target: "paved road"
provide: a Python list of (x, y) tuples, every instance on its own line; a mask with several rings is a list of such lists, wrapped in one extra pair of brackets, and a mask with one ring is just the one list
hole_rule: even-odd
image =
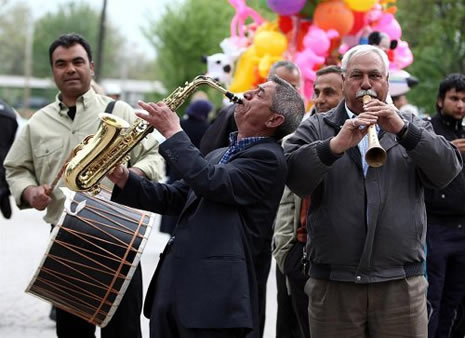
[[(42, 221), (42, 213), (34, 210), (20, 210), (14, 209), (12, 219), (6, 220), (0, 216), (0, 338), (55, 338), (55, 325), (48, 317), (50, 306), (47, 302), (24, 292), (39, 264), (49, 243), (49, 226)], [(147, 287), (150, 278), (156, 266), (160, 252), (169, 237), (159, 232), (155, 225), (142, 257), (142, 266), (144, 277), (144, 286)], [(265, 338), (274, 338), (275, 334), (276, 306), (275, 266), (273, 265), (268, 284), (267, 317), (265, 332)], [(148, 338), (148, 319), (141, 317), (144, 338)]]

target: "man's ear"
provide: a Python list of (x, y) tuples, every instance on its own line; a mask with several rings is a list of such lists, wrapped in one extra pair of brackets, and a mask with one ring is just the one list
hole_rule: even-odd
[(90, 62), (91, 76), (93, 77), (95, 74), (95, 70), (94, 72), (95, 65), (93, 61)]
[(443, 100), (441, 98), (437, 98), (437, 105), (441, 110), (443, 107)]
[(279, 126), (284, 123), (285, 119), (285, 117), (284, 116), (280, 114), (274, 113), (271, 118), (267, 121), (265, 123), (266, 127), (271, 128), (275, 128)]

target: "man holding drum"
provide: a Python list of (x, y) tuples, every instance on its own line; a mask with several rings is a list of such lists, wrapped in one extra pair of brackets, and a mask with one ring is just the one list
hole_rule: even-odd
[[(304, 121), (284, 146), (289, 166), (288, 187), (300, 196), (311, 195), (312, 203), (306, 220), (310, 241), (309, 245), (310, 269), (305, 291), (309, 297), (309, 315), (310, 333), (312, 337), (427, 337), (426, 290), (427, 284), (424, 277), (426, 218), (423, 194), (424, 187), (445, 187), (460, 171), (463, 164), (458, 150), (442, 137), (435, 134), (429, 122), (420, 120), (411, 114), (400, 113), (391, 105), (385, 103), (388, 92), (388, 76), (389, 64), (386, 54), (376, 46), (360, 45), (348, 51), (342, 59), (344, 100), (335, 108), (324, 114), (317, 114)], [(382, 167), (369, 167), (365, 159), (367, 130), (369, 125), (376, 125), (375, 134), (388, 157)], [(368, 94), (373, 98), (365, 105), (361, 99)]]
[(304, 113), (304, 104), (298, 92), (288, 82), (273, 76), (271, 80), (244, 94), (243, 103), (236, 106), (235, 115), (238, 132), (231, 134), (231, 145), (211, 152), (204, 158), (181, 129), (178, 116), (163, 103), (139, 104), (149, 115), (138, 114), (162, 133), (167, 139), (160, 147), (160, 152), (184, 179), (169, 185), (152, 183), (131, 173), (125, 167), (119, 166), (110, 177), (116, 185), (112, 195), (115, 201), (141, 207), (161, 214), (180, 214), (174, 235), (165, 249), (146, 297), (144, 313), (150, 320), (151, 338), (190, 337), (260, 337), (256, 274), (253, 257), (263, 239), (271, 240), (273, 220), (284, 188), (287, 172), (283, 151), (277, 140), (295, 130)]
[[(46, 210), (45, 221), (53, 225), (57, 223), (63, 211), (64, 196), (60, 189), (51, 189), (50, 185), (76, 145), (89, 135), (95, 133), (99, 124), (98, 114), (109, 110), (112, 99), (96, 93), (91, 87), (91, 81), (94, 74), (94, 65), (90, 46), (86, 40), (77, 34), (63, 34), (50, 45), (49, 52), (50, 62), (54, 79), (59, 91), (54, 102), (36, 112), (17, 138), (8, 154), (4, 164), (9, 185), (19, 207), (24, 208), (32, 207), (38, 210)], [(142, 305), (142, 281), (141, 270), (139, 266), (120, 306), (110, 323), (102, 331), (102, 337), (113, 338), (141, 337), (140, 316)], [(149, 136), (131, 152), (131, 171), (152, 180), (159, 180), (163, 174), (163, 160), (159, 154), (157, 141)], [(95, 338), (95, 326), (60, 309), (56, 309), (57, 337)], [(111, 112), (129, 122), (137, 118), (128, 104), (118, 100)]]

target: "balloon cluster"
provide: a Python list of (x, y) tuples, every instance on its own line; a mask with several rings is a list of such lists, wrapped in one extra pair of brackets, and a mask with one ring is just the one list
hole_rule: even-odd
[[(386, 50), (391, 64), (391, 71), (398, 71), (412, 63), (413, 57), (407, 42), (401, 40), (402, 32), (401, 27), (395, 18), (396, 11), (395, 0), (263, 0), (271, 10), (277, 14), (277, 19), (272, 22), (265, 21), (259, 13), (247, 6), (246, 0), (227, 0), (237, 11), (231, 22), (231, 36), (225, 40), (243, 51), (236, 61), (235, 70), (229, 89), (234, 92), (242, 92), (250, 89), (264, 81), (272, 64), (283, 58), (294, 62), (302, 69), (303, 84), (303, 94), (307, 99), (311, 99), (316, 70), (326, 65), (338, 64), (343, 53), (355, 45), (366, 43), (374, 44)], [(251, 19), (251, 23), (245, 25), (246, 19)]]

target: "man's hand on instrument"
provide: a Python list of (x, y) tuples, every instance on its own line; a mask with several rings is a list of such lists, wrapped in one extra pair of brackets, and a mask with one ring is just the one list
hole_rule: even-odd
[(396, 134), (400, 132), (405, 123), (399, 115), (396, 109), (392, 104), (388, 104), (380, 101), (376, 99), (371, 99), (368, 103), (364, 104), (364, 111), (373, 113), (378, 116), (378, 124), (384, 131)]
[(376, 114), (368, 113), (360, 113), (356, 118), (348, 119), (345, 122), (340, 131), (336, 136), (331, 139), (330, 143), (330, 147), (331, 151), (335, 154), (340, 154), (344, 152), (348, 149), (357, 145), (363, 138), (367, 133), (368, 129), (367, 127), (377, 122), (377, 118)]
[(166, 138), (168, 138), (182, 130), (180, 125), (180, 121), (178, 115), (169, 108), (164, 102), (152, 103), (146, 103), (142, 101), (138, 101), (138, 105), (145, 110), (148, 114), (137, 112), (136, 111), (136, 115), (146, 121), (156, 129)]
[(126, 166), (122, 165), (119, 165), (116, 167), (107, 174), (107, 177), (116, 185), (121, 189), (123, 189), (126, 184), (129, 177), (129, 170)]
[(49, 204), (52, 200), (50, 196), (51, 192), (50, 186), (47, 184), (37, 186), (29, 186), (23, 191), (22, 198), (33, 208), (40, 210), (44, 210)]

